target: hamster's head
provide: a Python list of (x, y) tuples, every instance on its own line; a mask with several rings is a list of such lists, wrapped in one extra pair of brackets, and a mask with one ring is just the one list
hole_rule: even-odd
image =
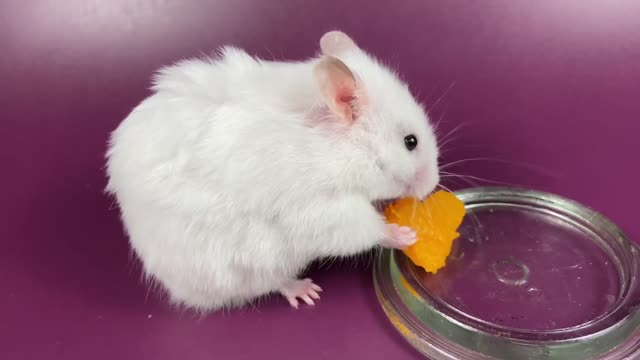
[(333, 31), (324, 35), (320, 42), (322, 56), (315, 65), (314, 74), (325, 104), (331, 115), (332, 121), (341, 124), (343, 145), (347, 148), (349, 168), (345, 186), (361, 190), (372, 200), (382, 200), (409, 196), (423, 199), (433, 191), (439, 182), (438, 151), (435, 134), (423, 107), (418, 104), (406, 85), (390, 70), (357, 46), (354, 41), (342, 32)]

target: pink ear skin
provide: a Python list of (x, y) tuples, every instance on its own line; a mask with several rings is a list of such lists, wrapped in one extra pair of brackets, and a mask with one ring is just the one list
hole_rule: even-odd
[(314, 75), (326, 104), (335, 115), (346, 122), (351, 123), (355, 120), (356, 116), (354, 109), (357, 101), (356, 94), (356, 84), (354, 75), (344, 63), (336, 58), (331, 56), (327, 56), (318, 63), (314, 70)]
[(346, 51), (358, 49), (358, 47), (354, 41), (350, 37), (344, 33), (339, 31), (330, 31), (323, 35), (320, 41), (320, 47), (324, 55), (331, 56), (337, 56), (342, 53)]

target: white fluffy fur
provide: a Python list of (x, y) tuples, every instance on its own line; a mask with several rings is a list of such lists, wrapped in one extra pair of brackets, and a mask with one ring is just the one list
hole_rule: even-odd
[[(285, 283), (293, 279), (314, 259), (330, 256), (347, 256), (367, 250), (380, 243), (386, 235), (383, 219), (372, 205), (372, 201), (407, 195), (425, 197), (438, 183), (437, 150), (433, 132), (422, 109), (394, 74), (357, 47), (335, 54), (355, 74), (362, 99), (359, 119), (351, 126), (329, 113), (312, 74), (321, 57), (298, 63), (270, 62), (257, 59), (236, 48), (227, 47), (215, 58), (187, 60), (161, 70), (155, 79), (153, 94), (134, 109), (112, 134), (107, 157), (108, 191), (116, 196), (131, 244), (144, 266), (144, 270), (166, 288), (174, 302), (202, 310), (210, 310), (242, 304), (264, 294), (281, 290)], [(418, 136), (419, 144), (415, 152), (406, 151), (403, 138), (412, 133)]]

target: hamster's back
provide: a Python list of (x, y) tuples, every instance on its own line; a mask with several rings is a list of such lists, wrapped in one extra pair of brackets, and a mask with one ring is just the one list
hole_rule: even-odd
[[(310, 66), (303, 63), (290, 64), (258, 61), (241, 50), (229, 47), (221, 50), (221, 58), (186, 60), (162, 69), (155, 78), (152, 95), (135, 108), (113, 133), (108, 153), (109, 192), (126, 192), (130, 186), (138, 194), (147, 192), (157, 202), (159, 193), (167, 201), (185, 203), (185, 208), (192, 208), (194, 199), (198, 203), (204, 194), (195, 188), (209, 193), (214, 183), (227, 194), (237, 186), (239, 194), (247, 195), (247, 188), (278, 182), (282, 177), (300, 176), (305, 169), (314, 166), (304, 154), (312, 151), (317, 152), (327, 146), (307, 127), (301, 123), (303, 115), (292, 104), (308, 109), (316, 96), (310, 88)], [(296, 170), (284, 165), (283, 158), (301, 165)], [(282, 98), (290, 100), (282, 105)]]
[[(304, 124), (302, 115), (295, 107), (279, 102), (284, 92), (313, 103), (315, 94), (308, 89), (306, 70), (311, 68), (303, 64), (262, 63), (235, 49), (226, 49), (221, 60), (187, 60), (162, 70), (156, 78), (152, 95), (137, 106), (112, 134), (108, 152), (107, 171), (109, 178), (107, 190), (116, 196), (132, 246), (143, 261), (146, 272), (161, 280), (178, 302), (188, 301), (204, 308), (221, 305), (208, 303), (214, 299), (243, 299), (273, 288), (264, 274), (276, 279), (290, 277), (310, 260), (306, 257), (298, 257), (284, 241), (282, 230), (275, 220), (282, 211), (292, 210), (305, 194), (314, 194), (314, 187), (329, 182), (319, 179), (317, 154), (331, 154), (331, 146), (314, 130)], [(283, 75), (297, 79), (297, 83), (274, 85)], [(331, 180), (330, 170), (321, 175)], [(249, 287), (240, 289), (237, 283), (245, 283)], [(290, 103), (299, 104), (294, 97)]]

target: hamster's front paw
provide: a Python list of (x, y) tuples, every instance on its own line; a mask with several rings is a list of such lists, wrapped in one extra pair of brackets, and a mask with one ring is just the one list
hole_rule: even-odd
[(403, 250), (410, 246), (414, 244), (417, 240), (416, 232), (412, 229), (408, 227), (402, 227), (395, 224), (386, 224), (385, 232), (386, 232), (385, 236), (381, 243), (381, 245), (385, 247), (398, 249)]
[(299, 304), (297, 298), (299, 298), (309, 305), (314, 305), (314, 301), (311, 299), (320, 299), (318, 292), (322, 292), (322, 288), (312, 282), (312, 280), (307, 278), (302, 280), (292, 280), (285, 284), (280, 291), (282, 294), (289, 302), (291, 306), (297, 309)]

